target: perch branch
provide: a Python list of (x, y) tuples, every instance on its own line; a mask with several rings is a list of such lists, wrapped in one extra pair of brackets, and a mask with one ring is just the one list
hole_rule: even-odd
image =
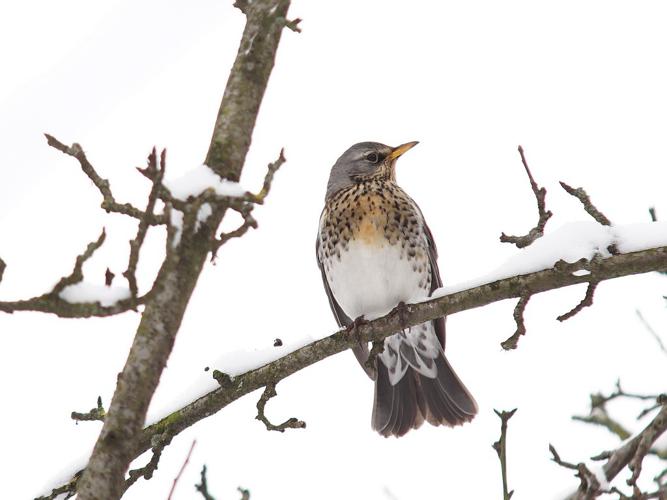
[(135, 457), (149, 449), (152, 436), (166, 432), (175, 435), (199, 421), (212, 415), (241, 397), (272, 382), (277, 382), (314, 363), (355, 346), (359, 341), (366, 342), (379, 341), (403, 328), (417, 325), (440, 317), (479, 307), (502, 300), (588, 282), (592, 279), (604, 280), (654, 271), (667, 268), (667, 246), (637, 252), (617, 255), (601, 260), (590, 274), (581, 275), (573, 274), (577, 270), (590, 268), (589, 263), (583, 260), (570, 264), (560, 262), (552, 268), (528, 274), (507, 278), (419, 303), (406, 305), (401, 313), (396, 309), (386, 316), (358, 325), (353, 336), (345, 328), (330, 336), (311, 343), (261, 367), (231, 378), (227, 377), (226, 383), (146, 428), (133, 444), (131, 457)]

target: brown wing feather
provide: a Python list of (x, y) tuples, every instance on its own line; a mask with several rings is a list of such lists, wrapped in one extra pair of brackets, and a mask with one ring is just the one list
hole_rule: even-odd
[[(437, 262), (437, 248), (433, 236), (420, 211), (422, 218), (424, 230), (427, 239), (429, 260), (431, 272), (431, 285), (429, 294), (432, 294), (434, 290), (442, 286), (442, 283)], [(435, 331), (444, 351), (445, 345), (445, 318), (441, 317), (433, 321)]]

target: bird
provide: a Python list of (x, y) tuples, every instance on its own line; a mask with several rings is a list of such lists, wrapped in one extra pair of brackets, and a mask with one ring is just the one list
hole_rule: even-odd
[[(406, 303), (429, 297), (434, 290), (442, 286), (437, 260), (437, 248), (431, 232), (418, 205), (397, 183), (395, 167), (398, 158), (419, 143), (414, 141), (393, 147), (376, 142), (363, 142), (353, 145), (340, 156), (331, 169), (316, 241), (316, 257), (329, 303), (338, 325), (349, 329), (363, 321), (379, 317)], [(373, 429), (383, 436), (402, 436), (412, 429), (417, 429), (426, 421), (432, 425), (456, 426), (472, 420), (478, 411), (477, 403), (455, 372), (445, 356), (445, 318), (441, 317), (397, 332), (385, 338), (382, 352), (369, 360), (368, 343), (359, 342), (352, 350), (362, 367), (374, 382), (374, 397), (371, 422)]]

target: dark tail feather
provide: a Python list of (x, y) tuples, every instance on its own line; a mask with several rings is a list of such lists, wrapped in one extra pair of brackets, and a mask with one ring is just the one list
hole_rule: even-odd
[(382, 362), (377, 362), (377, 376), (375, 384), (375, 394), (372, 421), (372, 428), (386, 437), (392, 435), (401, 436), (407, 433), (410, 429), (419, 427), (424, 422), (424, 401), (418, 388), (416, 380), (410, 369), (396, 385), (392, 386), (389, 380), (388, 369)]
[(372, 421), (373, 429), (386, 437), (393, 435), (399, 437), (407, 433), (410, 429), (419, 427), (425, 419), (432, 425), (456, 426), (472, 420), (477, 412), (477, 403), (455, 373), (442, 352), (436, 360), (437, 370), (437, 377), (433, 379), (422, 375), (410, 368), (394, 387), (390, 383), (387, 369), (382, 362), (377, 362), (377, 378), (375, 384), (375, 394)]

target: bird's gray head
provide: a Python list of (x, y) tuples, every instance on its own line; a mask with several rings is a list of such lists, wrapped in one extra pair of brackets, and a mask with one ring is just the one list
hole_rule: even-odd
[(395, 180), (394, 164), (397, 158), (416, 145), (418, 141), (413, 141), (396, 147), (392, 147), (376, 142), (364, 142), (356, 144), (351, 147), (341, 155), (332, 168), (327, 187), (326, 200), (341, 190), (352, 185), (377, 176), (384, 176), (388, 179)]

